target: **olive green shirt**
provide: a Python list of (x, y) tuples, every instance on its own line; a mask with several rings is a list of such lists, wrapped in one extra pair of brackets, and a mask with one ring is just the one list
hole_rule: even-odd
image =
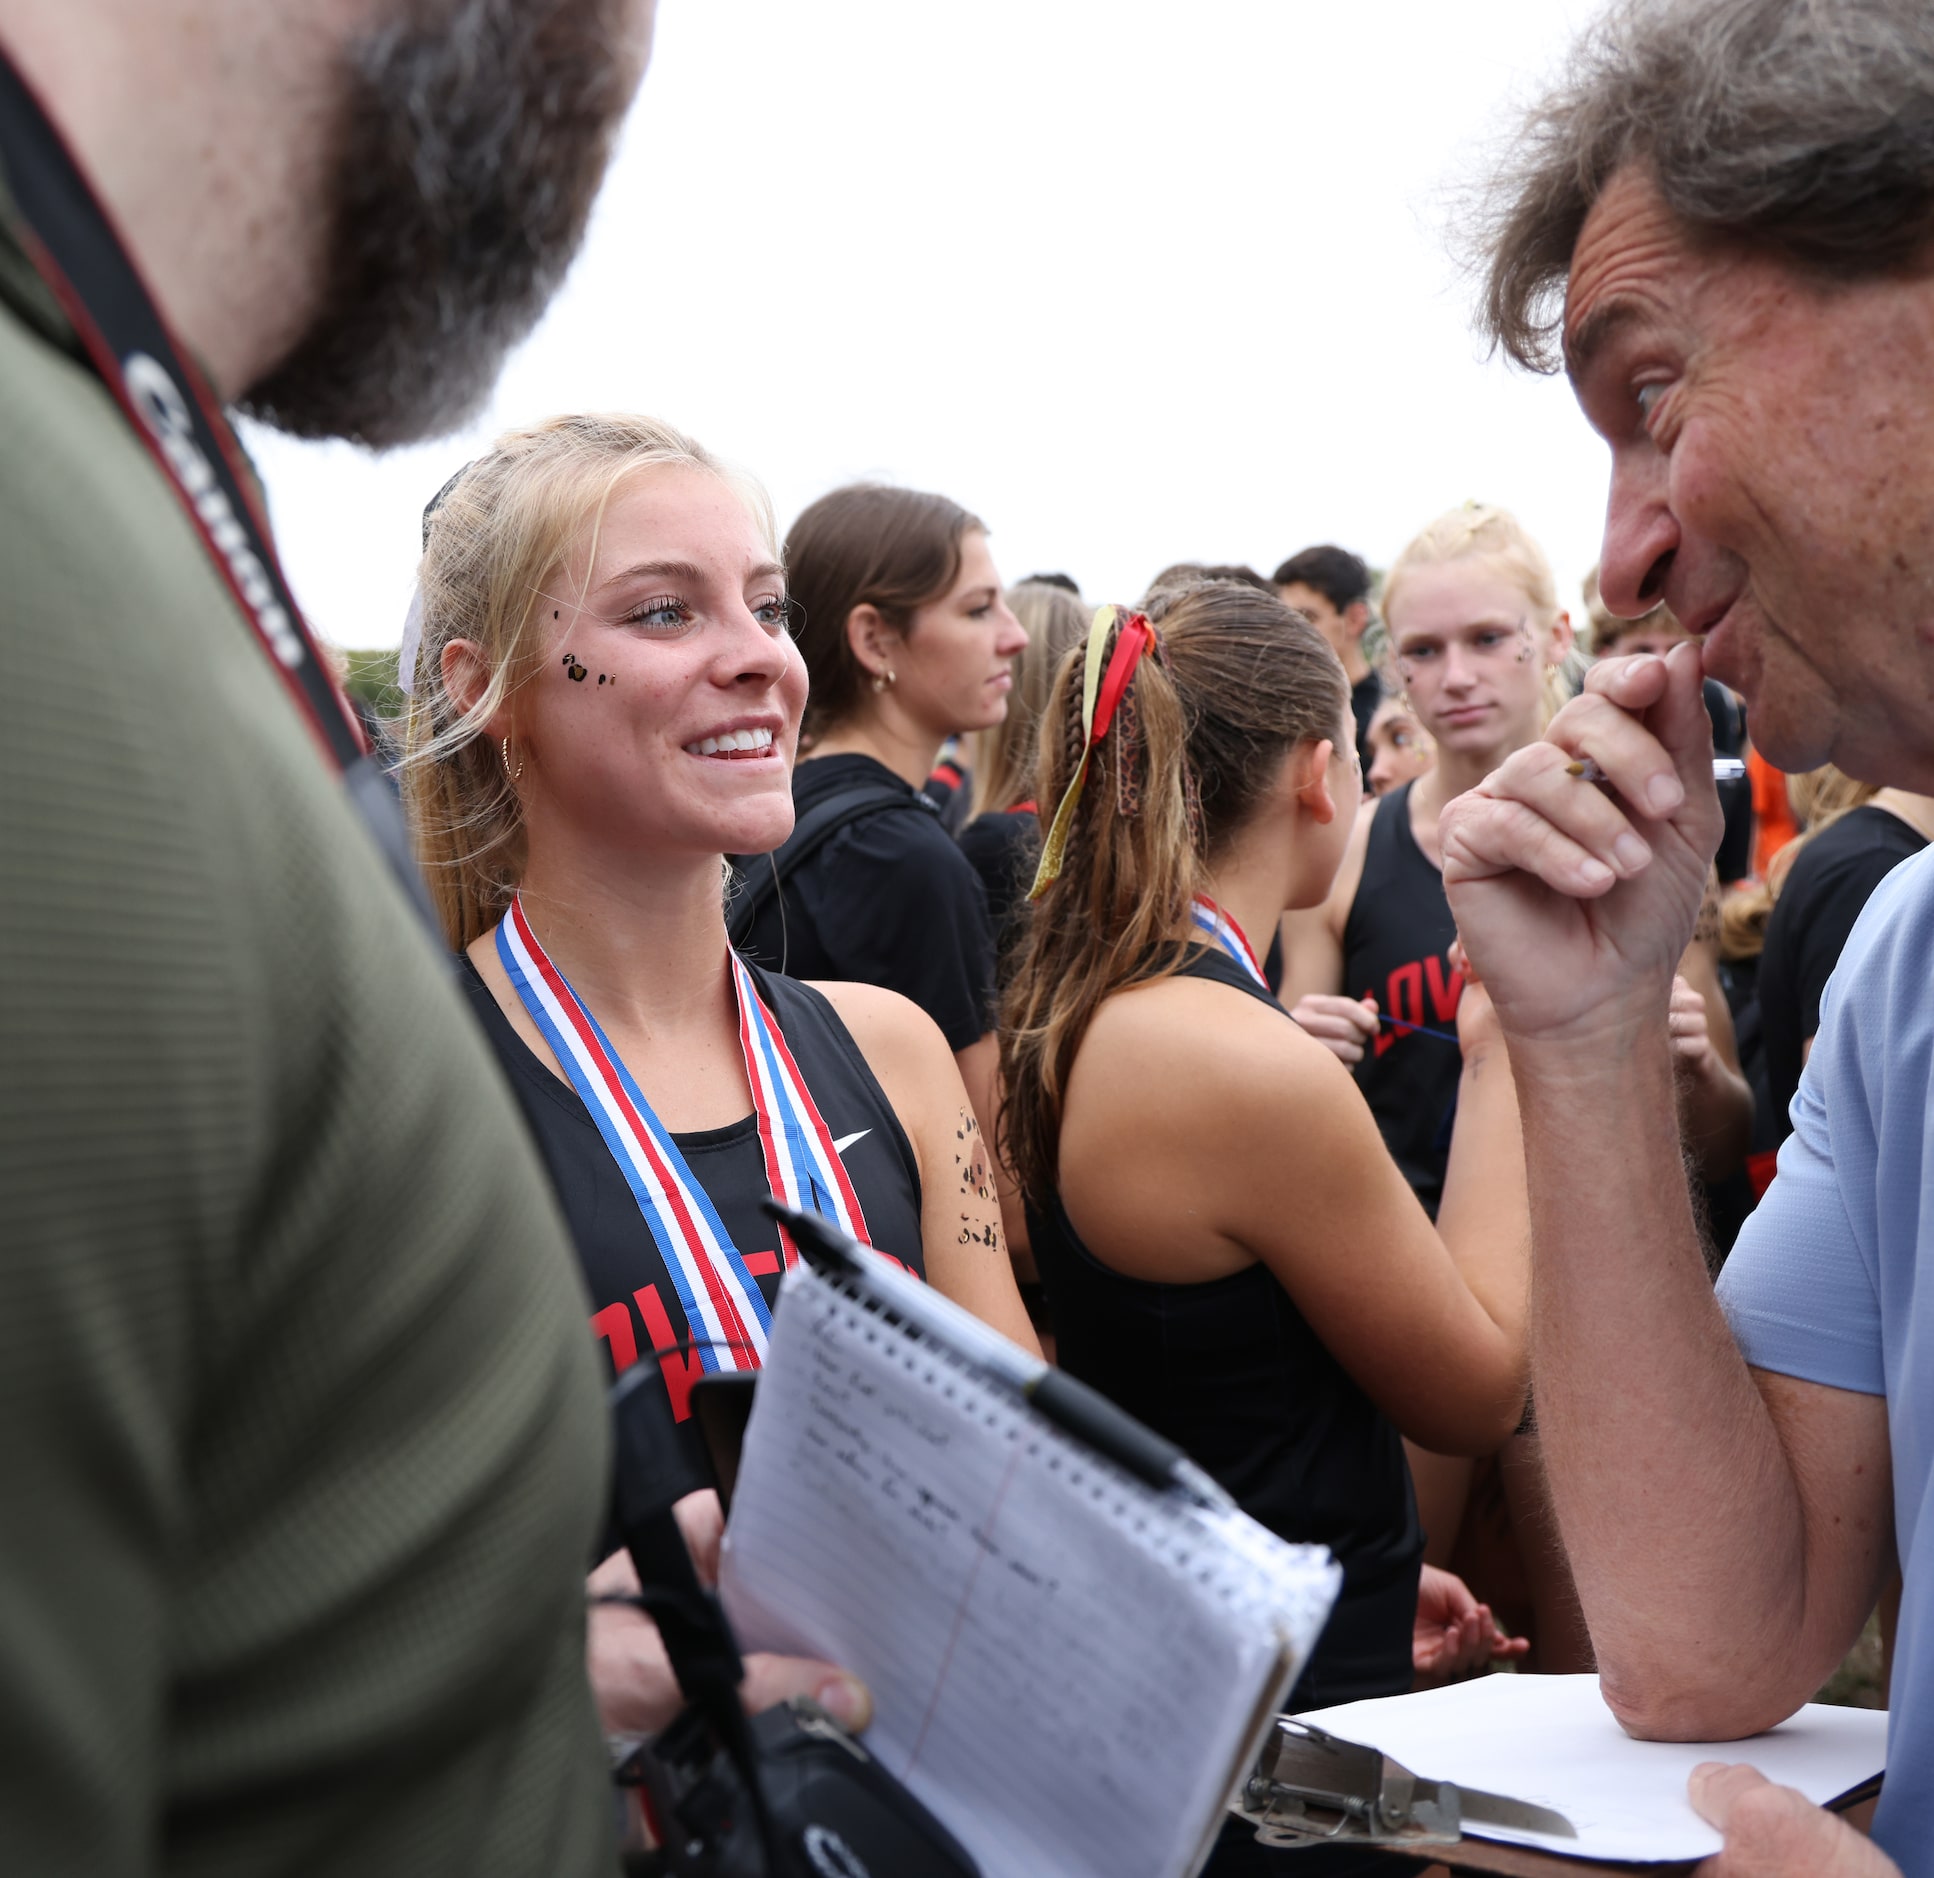
[(0, 1872), (40, 1878), (134, 1874), (573, 1878), (616, 1870), (601, 1746), (584, 1672), (582, 1575), (604, 1503), (608, 1438), (581, 1283), (542, 1170), (459, 995), (177, 505), (0, 221), (0, 1469)]

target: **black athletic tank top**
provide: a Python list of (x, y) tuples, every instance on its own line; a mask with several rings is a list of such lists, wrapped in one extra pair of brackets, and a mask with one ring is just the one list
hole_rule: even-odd
[[(460, 954), (460, 979), (506, 1072), (552, 1178), (584, 1272), (592, 1308), (591, 1324), (613, 1375), (656, 1350), (696, 1486), (712, 1484), (689, 1408), (689, 1388), (701, 1371), (698, 1358), (683, 1349), (689, 1331), (665, 1263), (629, 1185), (577, 1091), (551, 1071), (521, 1038), (468, 957)], [(920, 1177), (912, 1146), (855, 1042), (824, 996), (801, 982), (752, 967), (752, 975), (843, 1158), (874, 1245), (923, 1276)], [(781, 1264), (776, 1224), (758, 1209), (770, 1192), (754, 1114), (725, 1127), (673, 1136), (769, 1303), (775, 1302)]]
[(1454, 1029), (1463, 976), (1450, 968), (1449, 950), (1457, 935), (1439, 870), (1423, 855), (1412, 832), (1408, 810), (1411, 783), (1378, 801), (1369, 830), (1362, 877), (1345, 922), (1343, 938), (1344, 991), (1351, 997), (1376, 997), (1380, 1014), (1445, 1035), (1385, 1023), (1354, 1072), (1390, 1153), (1434, 1221), (1440, 1202), (1463, 1062)]
[[(1049, 1219), (1030, 1212), (1032, 1245), (1052, 1306), (1060, 1364), (1190, 1453), (1255, 1519), (1287, 1540), (1327, 1545), (1344, 1569), (1345, 1587), (1316, 1651), (1289, 1699), (1291, 1711), (1409, 1690), (1412, 1681), (1411, 1642), (1424, 1541), (1400, 1436), (1316, 1336), (1281, 1283), (1261, 1264), (1195, 1285), (1146, 1281), (1114, 1272), (1083, 1245), (1056, 1196)], [(1287, 1015), (1224, 953), (1202, 947), (1192, 954), (1182, 974), (1225, 985)]]

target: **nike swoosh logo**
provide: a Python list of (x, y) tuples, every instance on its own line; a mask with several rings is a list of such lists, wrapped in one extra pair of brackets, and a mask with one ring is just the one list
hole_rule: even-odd
[(847, 1148), (872, 1132), (870, 1128), (864, 1129), (835, 1140), (832, 1144), (835, 1152), (843, 1155)]

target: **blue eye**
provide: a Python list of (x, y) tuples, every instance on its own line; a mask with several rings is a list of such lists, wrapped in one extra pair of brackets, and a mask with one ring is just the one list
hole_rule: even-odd
[(623, 623), (640, 626), (655, 632), (671, 632), (679, 630), (691, 622), (691, 613), (687, 604), (675, 598), (667, 597), (647, 602), (624, 615)]
[(1637, 388), (1634, 397), (1643, 422), (1649, 427), (1659, 401), (1667, 388), (1662, 384), (1652, 383)]
[(785, 630), (791, 625), (793, 609), (790, 600), (785, 598), (774, 598), (758, 602), (752, 609), (755, 618), (763, 625), (774, 630)]

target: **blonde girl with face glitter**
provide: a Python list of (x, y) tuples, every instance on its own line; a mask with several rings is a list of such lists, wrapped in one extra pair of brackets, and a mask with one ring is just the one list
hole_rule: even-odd
[[(803, 983), (744, 964), (726, 942), (723, 857), (775, 848), (792, 828), (791, 772), (808, 686), (764, 492), (669, 426), (631, 416), (576, 416), (512, 432), (450, 484), (427, 520), (402, 774), (417, 843), (470, 1001), (546, 1160), (586, 1277), (593, 1335), (614, 1371), (653, 1361), (663, 1376), (692, 1493), (685, 1508), (702, 1550), (720, 1525), (689, 1403), (698, 1376), (759, 1367), (791, 1243), (761, 1209), (767, 1197), (828, 1214), (1026, 1346), (1033, 1344), (1001, 1240), (997, 1202), (959, 1073), (938, 1030), (904, 998), (869, 986)], [(676, 1701), (653, 1630), (632, 1611), (594, 1615), (591, 1671), (609, 1729), (638, 1733), (663, 1725)], [(827, 1665), (766, 1667), (754, 1692), (831, 1689), (850, 1709), (862, 1704)]]

